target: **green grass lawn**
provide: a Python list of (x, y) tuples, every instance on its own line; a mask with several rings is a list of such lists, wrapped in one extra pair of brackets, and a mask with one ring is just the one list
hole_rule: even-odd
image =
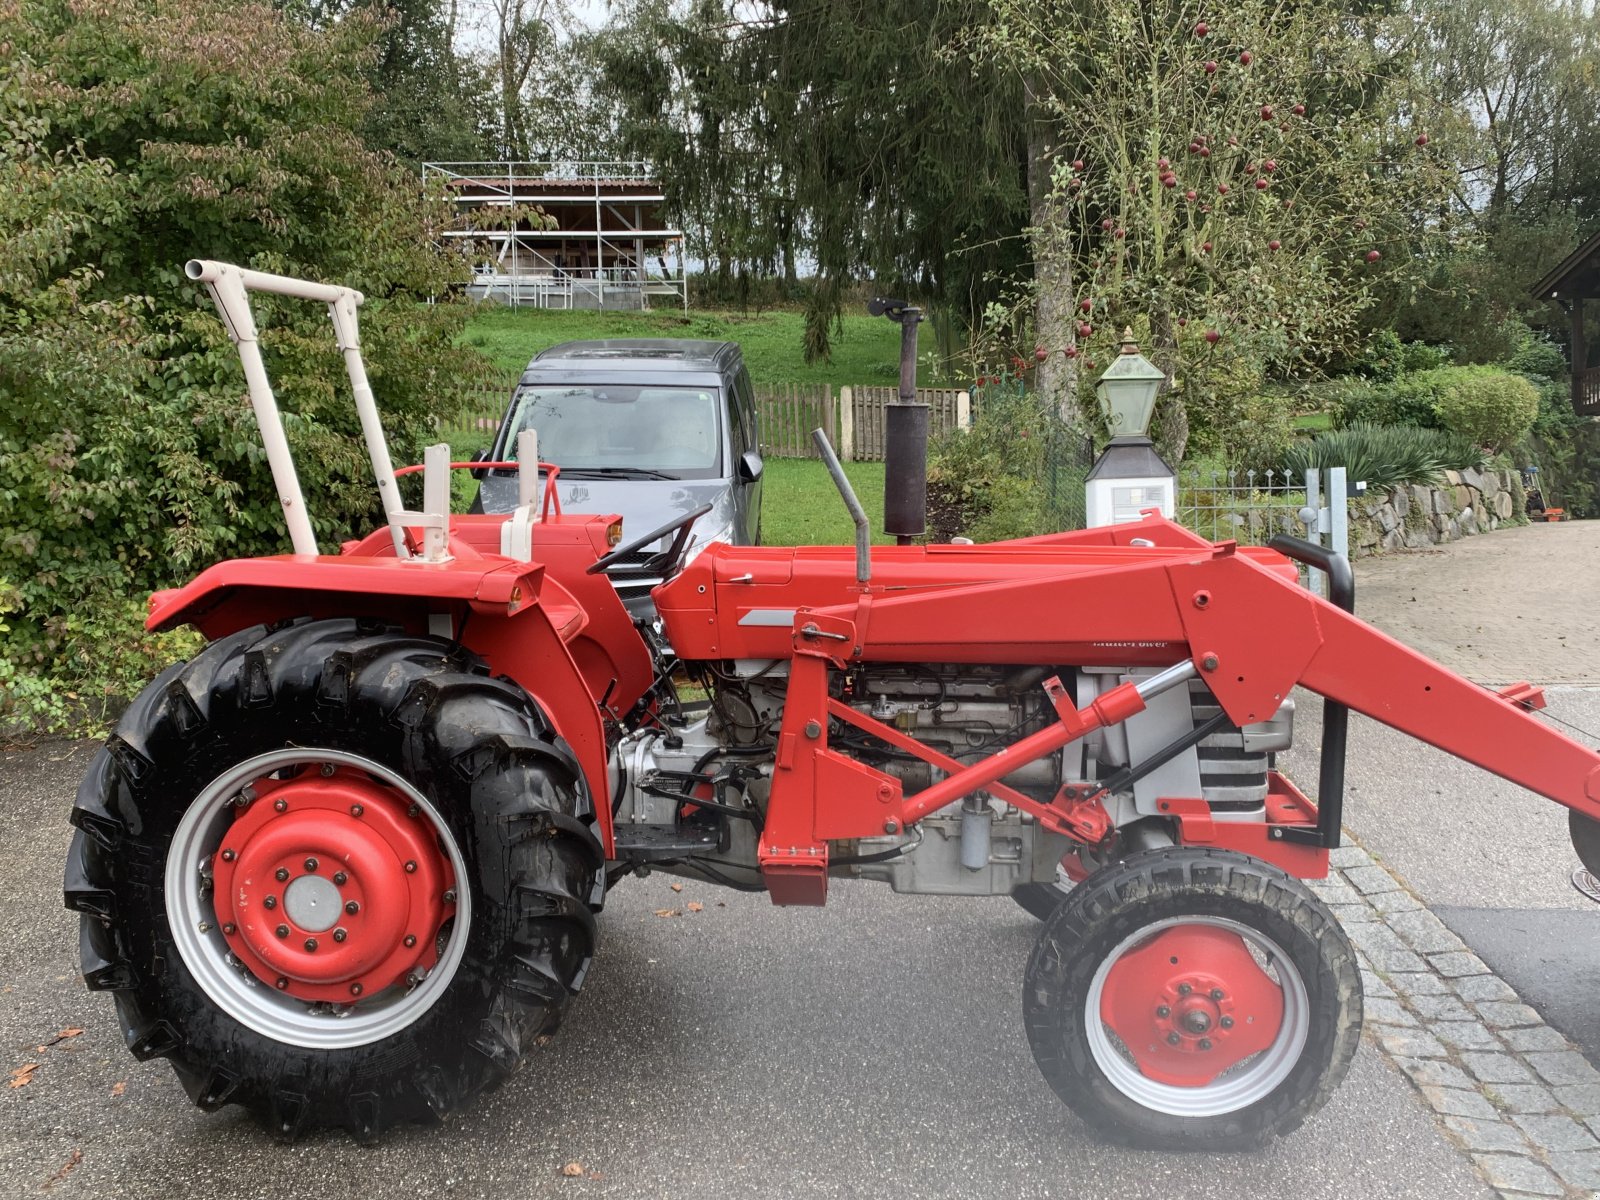
[[(822, 461), (768, 458), (765, 463), (762, 509), (762, 542), (769, 545), (846, 545), (854, 543), (854, 525)], [(893, 539), (882, 532), (883, 512), (884, 464), (880, 462), (846, 462), (843, 467), (868, 516), (876, 544), (892, 544)]]
[(535, 353), (564, 341), (619, 337), (666, 337), (738, 341), (755, 384), (891, 385), (898, 379), (899, 327), (886, 319), (857, 315), (844, 316), (842, 331), (835, 331), (832, 362), (812, 365), (803, 361), (803, 315), (792, 311), (770, 311), (759, 315), (661, 308), (647, 312), (558, 311), (483, 304), (469, 320), (464, 340), (483, 351), (508, 376), (523, 369)]
[(1332, 414), (1324, 411), (1301, 414), (1293, 419), (1295, 430), (1314, 433), (1332, 430)]

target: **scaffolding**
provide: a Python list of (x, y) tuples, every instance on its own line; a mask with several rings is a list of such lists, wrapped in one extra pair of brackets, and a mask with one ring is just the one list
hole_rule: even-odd
[[(456, 218), (442, 236), (463, 243), (474, 265), (466, 293), (473, 298), (555, 309), (645, 309), (654, 299), (676, 299), (687, 310), (683, 231), (665, 226), (662, 213), (666, 199), (648, 163), (634, 161), (585, 162), (427, 162), (422, 167), (425, 186), (441, 188), (452, 201)], [(540, 209), (514, 219), (490, 220), (490, 209)]]

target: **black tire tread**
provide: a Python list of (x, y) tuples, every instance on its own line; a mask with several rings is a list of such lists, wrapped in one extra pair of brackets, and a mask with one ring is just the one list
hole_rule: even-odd
[[(577, 765), (528, 694), (458, 645), (354, 620), (320, 620), (240, 630), (163, 672), (130, 706), (85, 776), (70, 820), (76, 827), (64, 880), (64, 902), (80, 913), (83, 970), (89, 986), (114, 991), (125, 1037), (136, 1056), (169, 1058), (192, 1101), (206, 1109), (241, 1103), (284, 1138), (321, 1125), (341, 1125), (363, 1141), (406, 1121), (438, 1121), (511, 1073), (535, 1044), (557, 1028), (589, 965), (597, 932), (589, 901), (601, 853)], [(394, 768), (446, 813), (474, 879), (474, 916), (458, 978), (466, 995), (468, 976), (483, 995), (466, 1028), (445, 1019), (457, 984), (407, 1030), (375, 1044), (346, 1051), (300, 1051), (262, 1038), (212, 1008), (170, 952), (161, 882), (165, 849), (183, 809), (205, 781), (243, 758), (289, 743), (352, 750)], [(414, 1034), (428, 1046), (392, 1045)]]
[[(1362, 988), (1354, 949), (1333, 915), (1303, 884), (1272, 865), (1233, 851), (1198, 847), (1147, 850), (1110, 865), (1074, 887), (1043, 928), (1027, 965), (1023, 1016), (1035, 1059), (1050, 1086), (1083, 1120), (1108, 1139), (1141, 1147), (1205, 1150), (1252, 1150), (1296, 1129), (1325, 1103), (1347, 1073), (1361, 1034)], [(1267, 934), (1297, 961), (1311, 1005), (1311, 1040), (1292, 1074), (1270, 1095), (1243, 1110), (1217, 1117), (1179, 1118), (1146, 1110), (1125, 1096), (1098, 1071), (1077, 1027), (1088, 985), (1101, 958), (1139, 926), (1189, 910), (1230, 916)]]

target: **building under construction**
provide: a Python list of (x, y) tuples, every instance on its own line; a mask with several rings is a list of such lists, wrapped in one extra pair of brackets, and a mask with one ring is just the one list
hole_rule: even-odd
[(444, 237), (464, 242), (473, 266), (468, 295), (514, 304), (563, 309), (642, 309), (665, 300), (687, 306), (683, 232), (667, 226), (662, 215), (665, 198), (647, 163), (614, 161), (610, 162), (431, 162), (423, 165), (424, 183), (442, 189), (453, 202), (456, 215)]

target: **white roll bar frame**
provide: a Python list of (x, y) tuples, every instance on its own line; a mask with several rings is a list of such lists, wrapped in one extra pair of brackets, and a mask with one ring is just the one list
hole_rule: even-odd
[[(406, 513), (402, 506), (394, 469), (361, 353), (357, 311), (365, 297), (354, 289), (311, 282), (209, 260), (194, 259), (184, 265), (187, 278), (205, 284), (240, 355), (252, 403), (295, 554), (316, 556), (319, 552), (279, 409), (262, 360), (248, 292), (257, 291), (326, 303), (344, 359), (379, 495), (387, 518), (397, 557), (411, 558), (404, 534), (408, 516), (424, 527), (430, 561), (443, 554), (447, 529), (427, 515)], [(438, 489), (425, 483), (425, 506), (430, 507)], [(442, 473), (448, 498), (448, 469), (429, 472), (429, 478)]]

